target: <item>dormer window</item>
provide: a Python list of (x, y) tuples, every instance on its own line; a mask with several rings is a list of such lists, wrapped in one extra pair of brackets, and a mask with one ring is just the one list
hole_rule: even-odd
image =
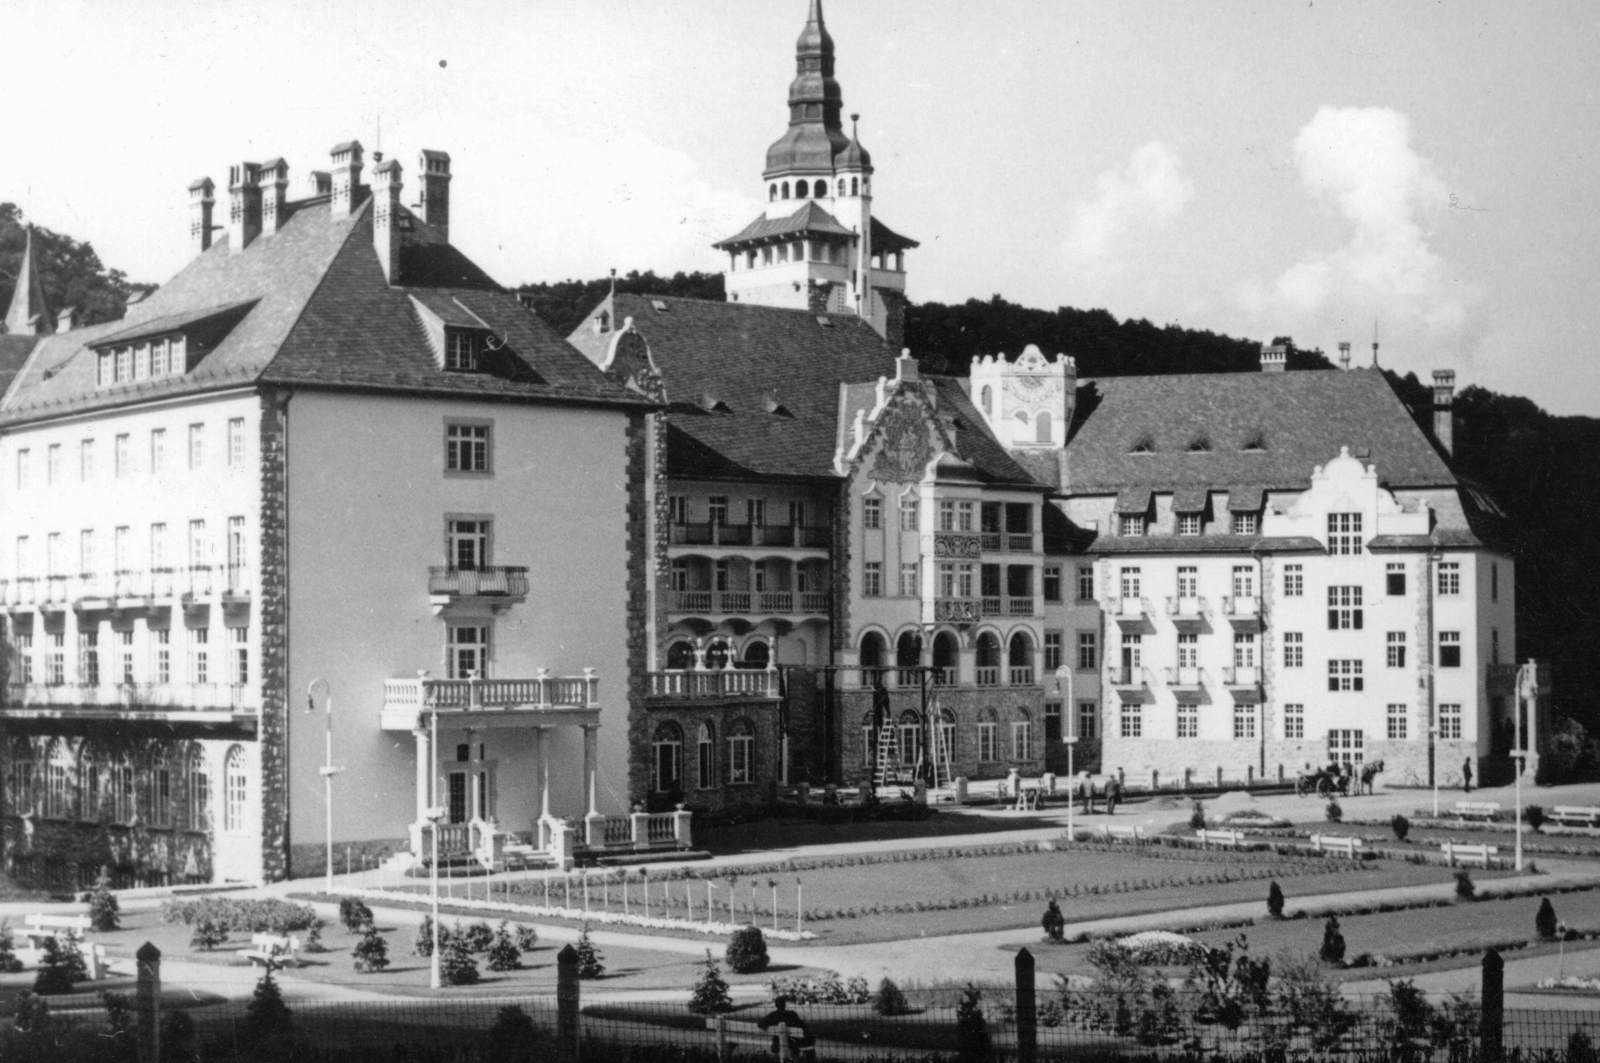
[(482, 347), (482, 336), (474, 330), (449, 327), (446, 331), (446, 348), (445, 369), (449, 371), (468, 372), (477, 372), (479, 368), (479, 357)]
[(1263, 451), (1267, 448), (1264, 433), (1258, 429), (1248, 434), (1241, 448), (1245, 452)]
[(1150, 454), (1155, 452), (1155, 442), (1153, 436), (1146, 434), (1136, 439), (1130, 448), (1130, 453), (1137, 454)]
[(185, 336), (180, 334), (156, 338), (129, 345), (105, 348), (97, 351), (97, 386), (108, 387), (139, 381), (158, 379), (183, 373), (187, 365)]
[(1232, 516), (1232, 530), (1234, 535), (1258, 535), (1259, 519), (1259, 514), (1255, 512), (1234, 512)]

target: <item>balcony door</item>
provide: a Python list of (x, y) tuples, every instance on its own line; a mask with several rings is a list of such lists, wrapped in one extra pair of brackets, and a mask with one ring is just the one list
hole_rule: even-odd
[(456, 569), (471, 571), (489, 565), (489, 542), (491, 522), (486, 520), (452, 520), (448, 521), (447, 547), (449, 564)]
[(490, 637), (491, 628), (486, 625), (452, 625), (447, 630), (447, 677), (453, 679), (471, 679), (475, 673), (481, 677), (486, 677), (488, 672)]

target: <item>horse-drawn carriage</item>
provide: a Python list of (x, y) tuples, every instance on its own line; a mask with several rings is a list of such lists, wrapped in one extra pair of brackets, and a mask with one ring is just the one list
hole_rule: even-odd
[(1335, 795), (1348, 796), (1352, 793), (1351, 786), (1353, 780), (1360, 779), (1354, 792), (1372, 794), (1375, 776), (1385, 770), (1382, 759), (1360, 765), (1359, 769), (1347, 762), (1334, 762), (1322, 767), (1314, 768), (1308, 765), (1297, 773), (1295, 786), (1297, 797), (1313, 793), (1320, 797), (1327, 798)]

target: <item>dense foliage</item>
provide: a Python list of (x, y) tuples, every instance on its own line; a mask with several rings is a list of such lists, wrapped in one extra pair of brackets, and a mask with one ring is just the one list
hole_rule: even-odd
[(118, 899), (110, 887), (108, 868), (102, 867), (96, 882), (89, 896), (89, 917), (94, 930), (100, 932), (114, 931), (120, 928), (120, 911)]
[[(518, 295), (524, 297), (538, 315), (562, 336), (569, 335), (609, 293), (613, 282), (611, 277), (585, 281), (572, 279), (550, 283), (525, 284), (515, 289)], [(633, 271), (615, 278), (616, 291), (626, 294), (672, 296), (721, 301), (726, 297), (721, 273), (679, 272), (670, 277), (657, 276), (653, 271)]]
[(726, 948), (725, 955), (726, 962), (734, 972), (743, 974), (758, 971), (766, 967), (768, 962), (768, 954), (764, 936), (759, 928), (751, 925), (741, 927), (734, 932)]
[[(41, 227), (34, 227), (34, 253), (48, 305), (54, 313), (68, 307), (76, 307), (78, 324), (90, 324), (119, 319), (123, 314), (128, 296), (133, 292), (154, 290), (155, 285), (130, 283), (122, 271), (106, 268), (91, 245)], [(9, 306), (20, 267), (26, 239), (24, 213), (13, 203), (0, 201), (0, 307)]]
[(175, 898), (164, 901), (160, 910), (161, 921), (168, 923), (179, 923), (193, 927), (202, 922), (209, 922), (228, 932), (288, 934), (309, 929), (317, 923), (317, 915), (311, 906), (272, 898), (248, 899), (214, 896), (208, 896), (190, 900)]
[(688, 1009), (691, 1013), (702, 1015), (712, 1015), (733, 1010), (728, 984), (721, 973), (719, 964), (707, 948), (702, 972), (691, 991)]

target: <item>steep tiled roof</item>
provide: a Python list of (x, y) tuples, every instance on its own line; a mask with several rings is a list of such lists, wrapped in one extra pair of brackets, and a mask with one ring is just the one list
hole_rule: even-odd
[(1111, 377), (1081, 382), (1074, 431), (1068, 445), (1068, 490), (1074, 493), (1112, 492), (1131, 483), (1169, 488), (1181, 485), (1205, 485), (1221, 490), (1252, 488), (1306, 489), (1314, 467), (1325, 463), (1347, 446), (1364, 462), (1376, 465), (1381, 482), (1388, 487), (1454, 486), (1456, 480), (1379, 372), (1371, 370)]
[(975, 467), (981, 480), (990, 483), (1042, 488), (1042, 484), (1013, 459), (1012, 455), (993, 437), (960, 380), (952, 377), (928, 377), (938, 396), (939, 411), (947, 430), (953, 434), (957, 454)]
[[(619, 327), (630, 317), (648, 344), (665, 384), (673, 431), (669, 439), (669, 472), (676, 475), (832, 477), (841, 382), (863, 382), (894, 375), (894, 354), (867, 322), (848, 314), (820, 315), (804, 311), (693, 299), (619, 294), (604, 301), (590, 317), (603, 312)], [(613, 336), (610, 332), (595, 333), (586, 321), (568, 339), (599, 365)], [(706, 396), (719, 400), (729, 412), (706, 410)], [(783, 406), (783, 413), (767, 411), (768, 392)]]
[(871, 238), (872, 248), (875, 253), (891, 253), (921, 246), (919, 242), (894, 231), (875, 216), (871, 219)]
[(1086, 552), (1109, 554), (1174, 554), (1249, 553), (1255, 551), (1279, 553), (1306, 552), (1324, 553), (1324, 547), (1316, 539), (1307, 537), (1265, 537), (1226, 534), (1197, 537), (1163, 536), (1099, 536), (1081, 548)]
[[(853, 235), (852, 230), (846, 227), (814, 201), (808, 201), (793, 214), (785, 218), (769, 218), (764, 215), (757, 218), (736, 235), (714, 244), (716, 248), (727, 248), (792, 234), (819, 233), (847, 236)], [(877, 231), (877, 226), (874, 222), (874, 235)]]
[(14, 379), (22, 369), (32, 351), (39, 341), (40, 337), (25, 335), (16, 336), (0, 334), (0, 398), (2, 398)]
[[(226, 236), (117, 321), (39, 340), (0, 411), (0, 424), (260, 381), (351, 389), (478, 395), (507, 399), (617, 403), (638, 402), (619, 383), (608, 379), (422, 221), (406, 212), (402, 218), (401, 280), (407, 287), (388, 285), (372, 242), (370, 200), (345, 219), (334, 219), (326, 198), (292, 203), (289, 219), (274, 235), (258, 237), (243, 253), (232, 253)], [(97, 387), (95, 345), (178, 328), (228, 309), (249, 308), (192, 370), (177, 376), (116, 387)], [(419, 290), (467, 309), (510, 348), (498, 355), (494, 373), (447, 373), (440, 368), (407, 293)]]

